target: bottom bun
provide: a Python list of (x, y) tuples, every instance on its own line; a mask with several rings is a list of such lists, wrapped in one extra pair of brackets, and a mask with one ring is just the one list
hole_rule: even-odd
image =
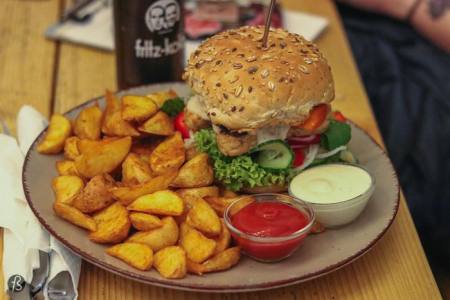
[(241, 190), (243, 192), (252, 194), (263, 193), (275, 193), (286, 192), (287, 190), (287, 186), (285, 185), (271, 185), (269, 186), (259, 186), (251, 188), (245, 188)]

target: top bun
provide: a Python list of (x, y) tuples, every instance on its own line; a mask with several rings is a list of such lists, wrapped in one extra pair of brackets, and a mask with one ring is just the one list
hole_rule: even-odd
[(213, 124), (221, 125), (233, 130), (255, 129), (267, 126), (280, 125), (293, 125), (298, 124), (305, 120), (314, 105), (331, 102), (334, 97), (334, 86), (330, 68), (326, 60), (315, 45), (296, 34), (290, 33), (282, 29), (271, 28), (268, 37), (268, 48), (263, 48), (261, 44), (264, 28), (248, 26), (222, 32), (204, 41), (190, 57), (183, 78), (187, 81), (191, 88), (199, 97)]

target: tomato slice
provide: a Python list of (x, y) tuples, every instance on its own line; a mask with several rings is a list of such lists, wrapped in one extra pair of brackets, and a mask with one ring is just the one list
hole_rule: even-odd
[(185, 116), (184, 113), (185, 112), (181, 112), (175, 117), (174, 121), (174, 125), (175, 129), (179, 131), (182, 135), (183, 138), (186, 139), (190, 137), (190, 135), (189, 130), (184, 121)]
[(333, 114), (335, 120), (341, 122), (346, 122), (347, 119), (346, 118), (340, 111), (334, 111)]
[(325, 121), (329, 111), (329, 105), (327, 104), (319, 104), (312, 109), (308, 118), (300, 125), (298, 127), (309, 131), (313, 131), (318, 128), (319, 128), (321, 124)]
[(293, 166), (294, 168), (302, 165), (305, 159), (305, 154), (303, 150), (304, 149), (293, 149), (295, 156), (295, 157), (293, 161)]

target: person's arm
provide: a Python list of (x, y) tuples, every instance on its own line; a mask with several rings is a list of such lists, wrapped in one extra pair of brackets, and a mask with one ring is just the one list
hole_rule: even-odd
[(439, 47), (450, 53), (450, 0), (363, 0), (339, 0), (339, 1), (359, 8), (365, 10), (387, 15), (400, 20), (408, 21), (419, 32)]
[[(420, 33), (431, 40), (436, 45), (450, 53), (450, 0), (421, 0), (416, 10), (410, 18), (410, 22), (415, 28)], [(432, 1), (444, 3), (439, 7), (438, 3), (435, 7), (436, 11), (433, 15), (433, 5)]]

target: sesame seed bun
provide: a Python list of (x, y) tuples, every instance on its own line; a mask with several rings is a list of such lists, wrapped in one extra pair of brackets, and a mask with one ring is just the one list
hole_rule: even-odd
[(326, 60), (314, 44), (297, 35), (281, 29), (271, 29), (268, 38), (267, 49), (260, 46), (264, 28), (247, 26), (237, 29), (225, 31), (206, 40), (199, 47), (190, 57), (185, 71), (184, 78), (196, 94), (200, 95), (208, 116), (213, 124), (222, 125), (231, 130), (254, 129), (275, 125), (284, 124), (289, 126), (299, 124), (307, 118), (312, 107), (318, 104), (331, 102), (334, 97), (334, 86), (330, 68)]

